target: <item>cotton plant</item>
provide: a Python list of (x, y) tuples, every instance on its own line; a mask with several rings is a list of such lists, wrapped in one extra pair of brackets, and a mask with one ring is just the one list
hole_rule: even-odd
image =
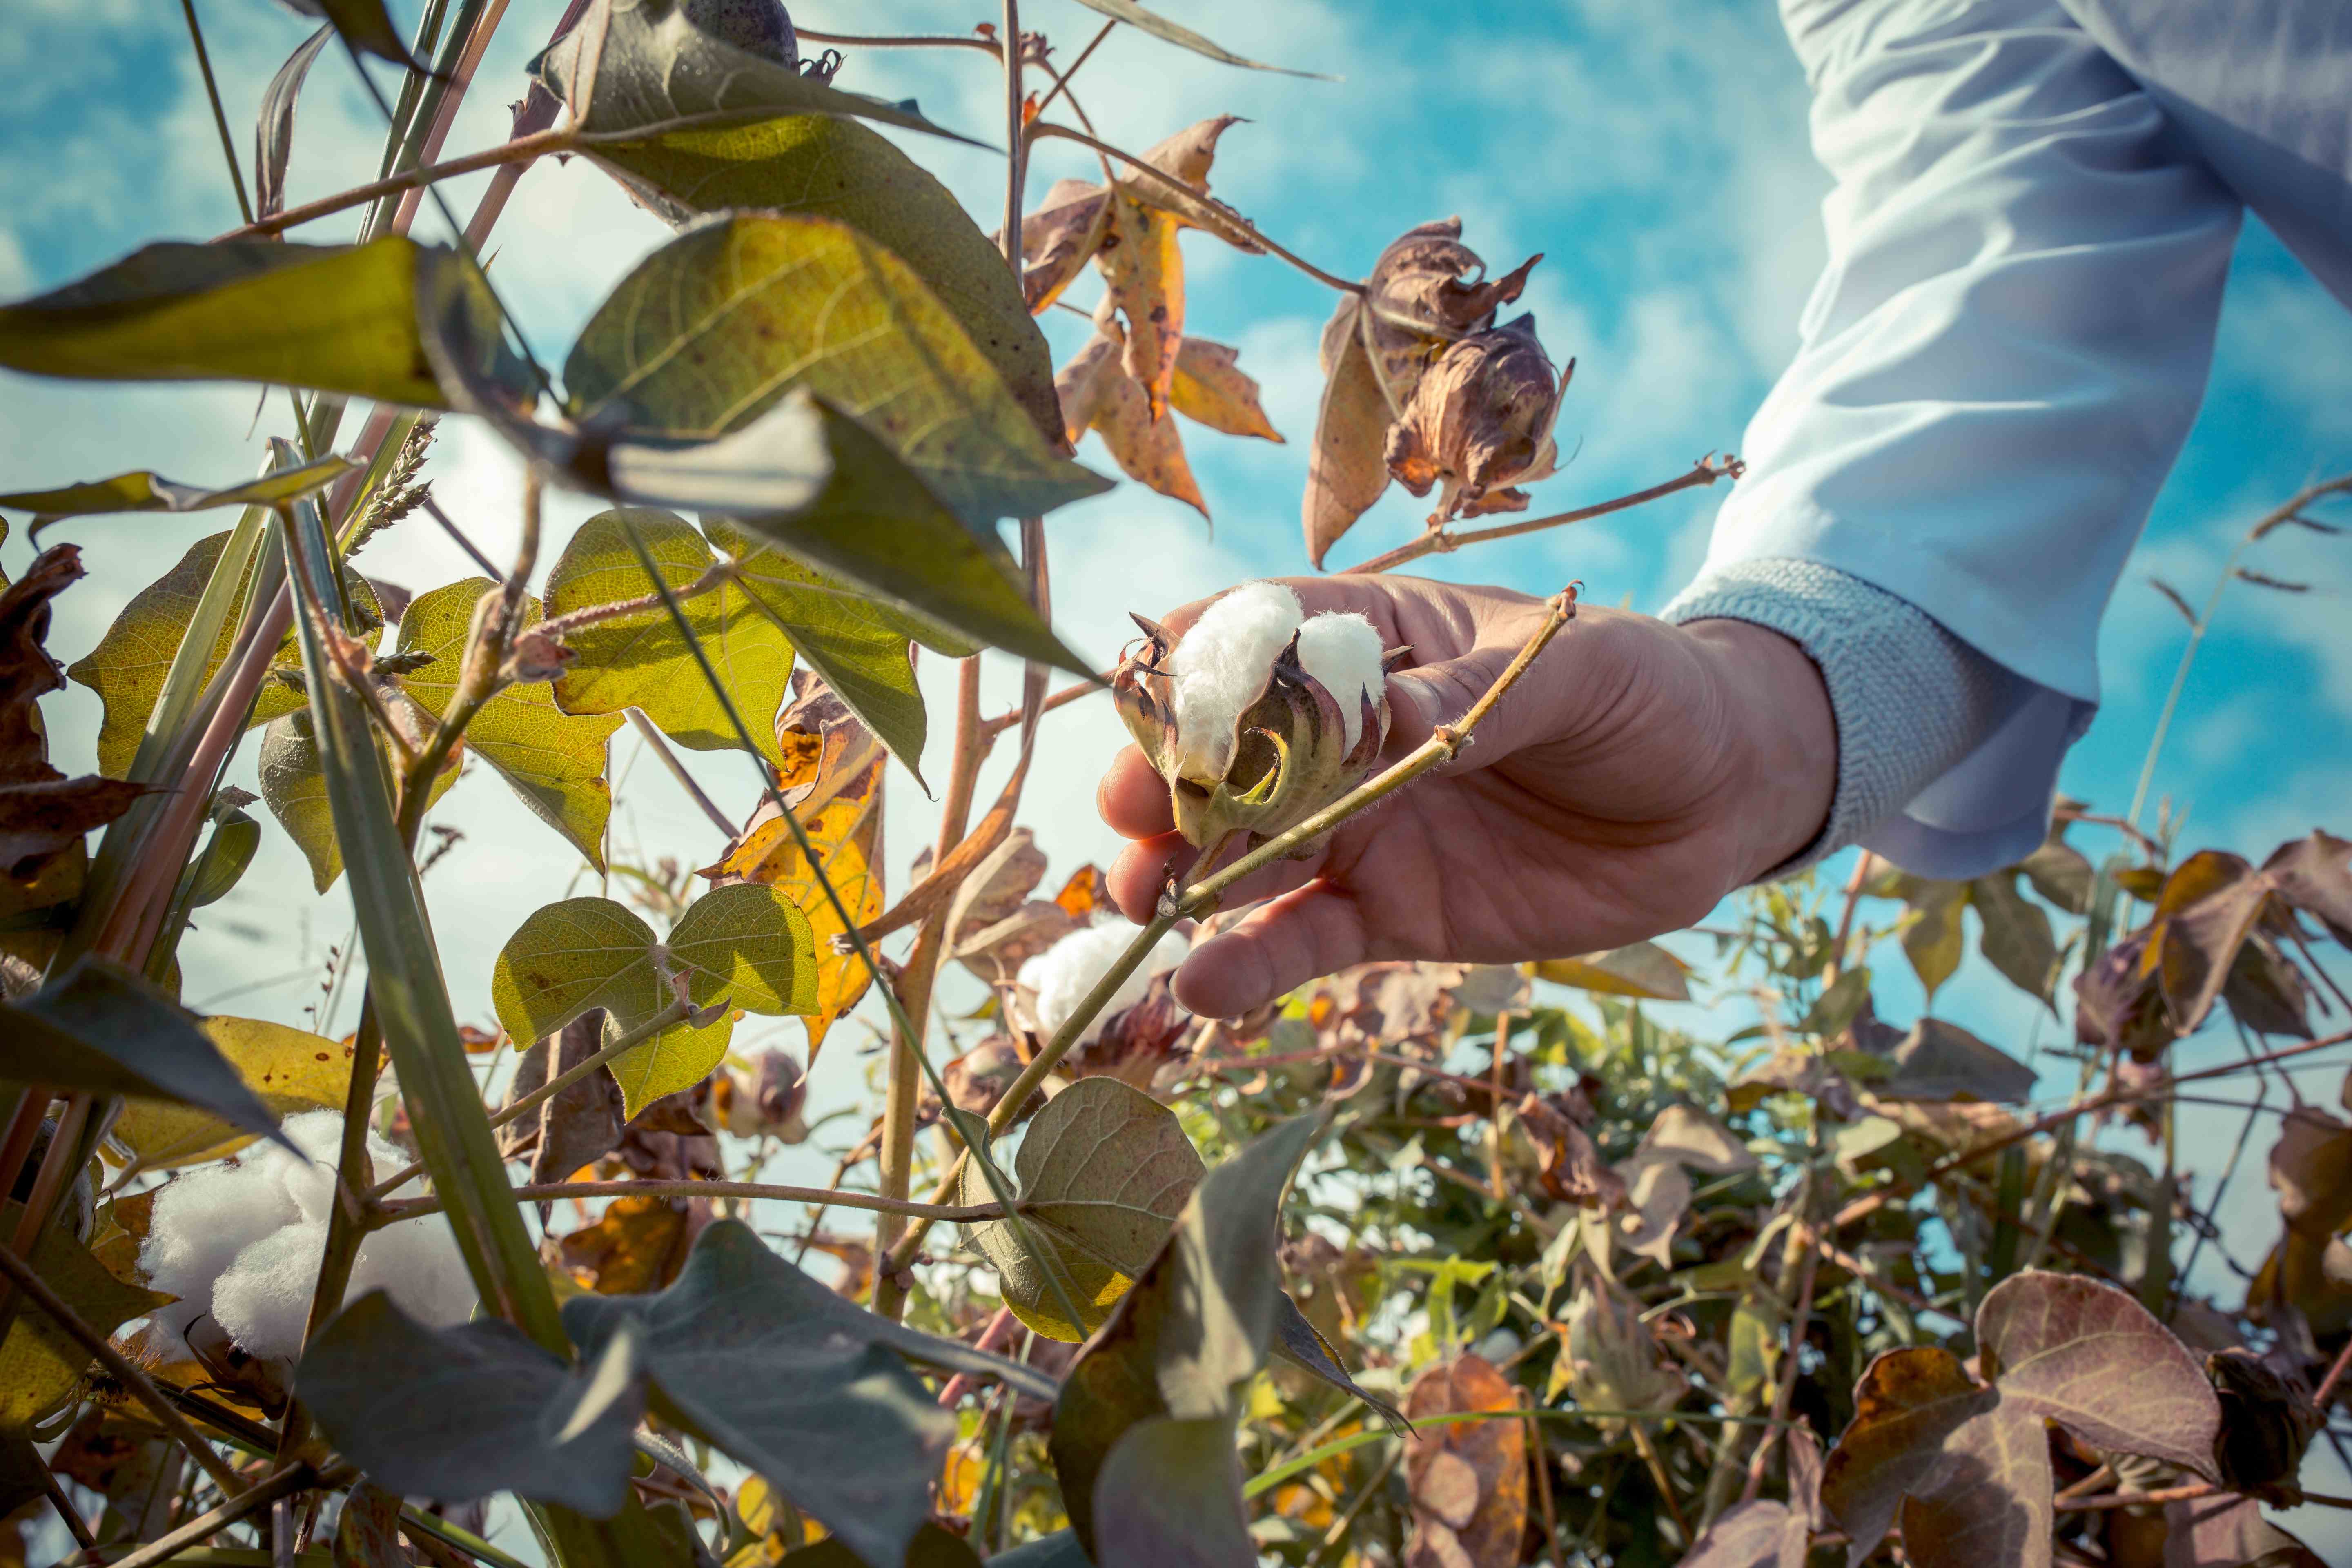
[[(1078, 1012), (1086, 997), (1115, 964), (1135, 937), (1133, 927), (1116, 921), (1076, 930), (1022, 965), (1015, 983), (1027, 1002), (1031, 1022), (1041, 1037), (1053, 1037)], [(1143, 962), (1130, 972), (1076, 1037), (1075, 1046), (1083, 1047), (1097, 1040), (1109, 1021), (1145, 998), (1153, 979), (1174, 970), (1190, 952), (1190, 939), (1171, 930), (1155, 943)]]
[(1360, 614), (1328, 612), (1307, 616), (1294, 592), (1277, 582), (1256, 582), (1236, 588), (1209, 606), (1181, 638), (1139, 615), (1145, 639), (1123, 658), (1113, 677), (1113, 691), (1122, 718), (1154, 768), (1168, 781), (1176, 827), (1190, 843), (1207, 848), (1239, 832), (1271, 838), (1340, 797), (1369, 773), (1388, 735), (1385, 672), (1406, 650), (1383, 648), (1378, 631)]
[[(210, 1342), (207, 1321), (244, 1352), (263, 1361), (290, 1363), (300, 1352), (333, 1205), (344, 1121), (338, 1112), (321, 1110), (287, 1118), (281, 1128), (292, 1151), (274, 1143), (256, 1144), (238, 1155), (187, 1171), (158, 1191), (140, 1262), (152, 1288), (178, 1298), (151, 1318), (149, 1348), (172, 1359)], [(382, 1288), (411, 1318), (445, 1328), (467, 1321), (477, 1301), (475, 1288), (445, 1218), (436, 1213), (395, 1222), (371, 1232), (358, 1248), (347, 1295), (352, 1299)], [(372, 1132), (367, 1149), (378, 1180), (390, 1176), (409, 1163), (398, 1149)]]

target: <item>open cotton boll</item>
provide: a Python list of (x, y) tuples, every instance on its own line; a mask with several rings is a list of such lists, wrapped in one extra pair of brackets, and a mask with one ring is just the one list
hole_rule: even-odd
[(1168, 662), (1177, 730), (1180, 771), (1184, 776), (1206, 781), (1221, 778), (1230, 765), (1234, 728), (1242, 713), (1263, 689), (1275, 660), (1300, 627), (1303, 611), (1295, 595), (1281, 584), (1258, 582), (1239, 585), (1209, 606), (1178, 642)]
[[(1137, 929), (1119, 921), (1089, 927), (1066, 936), (1045, 952), (1029, 959), (1019, 971), (1018, 983), (1035, 993), (1034, 1015), (1037, 1026), (1049, 1037), (1060, 1030), (1134, 938)], [(1172, 931), (1164, 935), (1078, 1037), (1078, 1045), (1092, 1043), (1110, 1016), (1142, 999), (1153, 977), (1177, 968), (1189, 951), (1189, 940)]]
[(426, 1215), (393, 1224), (370, 1234), (357, 1253), (347, 1300), (382, 1288), (406, 1314), (431, 1328), (450, 1327), (467, 1321), (478, 1300), (473, 1281), (444, 1215)]
[(300, 1220), (300, 1212), (287, 1191), (280, 1164), (291, 1159), (275, 1146), (256, 1145), (247, 1159), (199, 1167), (184, 1173), (158, 1190), (140, 1261), (152, 1289), (180, 1298), (152, 1313), (152, 1342), (159, 1351), (176, 1354), (188, 1326), (211, 1311), (214, 1285), (245, 1248)]
[(1377, 705), (1384, 688), (1383, 650), (1380, 636), (1364, 616), (1349, 612), (1328, 612), (1307, 618), (1298, 629), (1297, 656), (1300, 666), (1334, 698), (1344, 715), (1346, 745), (1352, 750), (1362, 730), (1362, 696), (1369, 690)]
[(299, 1220), (245, 1247), (212, 1286), (211, 1318), (242, 1348), (257, 1357), (291, 1361), (301, 1348), (312, 1293), (324, 1251), (326, 1225)]
[[(331, 1110), (318, 1110), (286, 1118), (280, 1131), (308, 1159), (299, 1163), (282, 1149), (272, 1149), (283, 1184), (304, 1219), (323, 1225), (331, 1215), (344, 1128), (343, 1116)], [(375, 1176), (382, 1180), (408, 1163), (396, 1147), (371, 1130), (366, 1142)]]

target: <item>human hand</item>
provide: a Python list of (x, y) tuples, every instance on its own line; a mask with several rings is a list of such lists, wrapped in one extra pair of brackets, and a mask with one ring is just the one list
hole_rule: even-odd
[[(1175, 975), (1177, 999), (1201, 1016), (1234, 1016), (1323, 974), (1365, 961), (1400, 959), (1501, 963), (1604, 950), (1693, 923), (1727, 892), (1792, 856), (1818, 835), (1827, 816), (1836, 773), (1836, 730), (1820, 673), (1793, 641), (1748, 623), (1712, 619), (1677, 627), (1644, 616), (1586, 606), (1503, 699), (1454, 762), (1336, 829), (1307, 857), (1265, 868), (1227, 892), (1225, 910), (1257, 905), (1229, 929), (1198, 944)], [(1387, 647), (1411, 646), (1411, 663), (1387, 681), (1392, 721), (1383, 765), (1418, 746), (1484, 694), (1545, 617), (1543, 601), (1501, 589), (1385, 576), (1286, 578), (1307, 614), (1347, 609), (1367, 616)], [(1167, 784), (1134, 746), (1115, 758), (1097, 791), (1104, 821), (1130, 840), (1109, 871), (1110, 893), (1130, 920), (1148, 920), (1171, 873), (1195, 853), (1174, 833)], [(1167, 616), (1166, 627), (1181, 638), (1207, 600)]]

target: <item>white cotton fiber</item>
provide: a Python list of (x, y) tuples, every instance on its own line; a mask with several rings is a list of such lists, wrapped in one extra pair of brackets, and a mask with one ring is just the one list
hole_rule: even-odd
[(371, 1289), (383, 1289), (404, 1312), (430, 1327), (451, 1327), (467, 1321), (478, 1300), (472, 1279), (444, 1215), (428, 1215), (394, 1224), (371, 1234), (359, 1249), (346, 1299), (354, 1299)]
[[(299, 1353), (336, 1194), (336, 1175), (344, 1126), (340, 1113), (320, 1110), (287, 1119), (280, 1129), (300, 1156), (273, 1143), (253, 1144), (233, 1160), (191, 1169), (159, 1189), (141, 1260), (152, 1288), (181, 1298), (154, 1314), (151, 1343), (161, 1353), (176, 1354), (190, 1325), (207, 1316), (246, 1351), (262, 1358), (290, 1359)], [(475, 1302), (471, 1283), (444, 1216), (427, 1215), (372, 1233), (357, 1253), (350, 1295), (382, 1287), (411, 1315), (437, 1327), (465, 1321)], [(367, 1143), (376, 1179), (385, 1178), (408, 1163), (398, 1149), (372, 1131)]]
[[(1050, 1037), (1077, 1012), (1081, 1003), (1137, 934), (1137, 928), (1120, 921), (1083, 928), (1023, 964), (1017, 981), (1035, 993), (1034, 1016), (1037, 1026)], [(1162, 937), (1144, 961), (1121, 984), (1078, 1037), (1078, 1045), (1092, 1043), (1108, 1017), (1142, 999), (1152, 977), (1177, 968), (1189, 951), (1189, 940), (1172, 931)]]
[(1367, 618), (1357, 613), (1328, 612), (1307, 618), (1298, 630), (1297, 658), (1305, 671), (1328, 691), (1344, 713), (1346, 744), (1352, 750), (1361, 731), (1363, 695), (1369, 690), (1377, 705), (1384, 688), (1381, 640)]
[(1204, 781), (1221, 778), (1231, 763), (1234, 728), (1243, 711), (1262, 690), (1274, 662), (1300, 627), (1303, 611), (1294, 593), (1278, 583), (1258, 582), (1238, 586), (1211, 605), (1181, 637), (1169, 660), (1178, 731), (1180, 771), (1184, 776)]
[(244, 1248), (213, 1286), (211, 1317), (241, 1348), (260, 1358), (290, 1360), (299, 1352), (325, 1241), (326, 1225), (304, 1221), (284, 1227)]

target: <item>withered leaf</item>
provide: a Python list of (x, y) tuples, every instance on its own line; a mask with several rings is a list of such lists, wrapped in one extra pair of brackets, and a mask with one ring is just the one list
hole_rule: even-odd
[(1627, 1191), (1623, 1180), (1604, 1161), (1582, 1126), (1555, 1100), (1530, 1092), (1514, 1109), (1515, 1124), (1533, 1145), (1543, 1190), (1555, 1200), (1606, 1210), (1623, 1201)]
[(1164, 420), (1183, 328), (1185, 304), (1181, 258), (1177, 244), (1179, 224), (1168, 212), (1141, 204), (1122, 192), (1114, 192), (1109, 201), (1108, 230), (1096, 256), (1112, 302), (1127, 322), (1123, 363), (1130, 378), (1140, 384), (1150, 422)]
[(1280, 444), (1285, 439), (1272, 426), (1261, 406), (1259, 384), (1237, 367), (1238, 350), (1209, 340), (1186, 336), (1180, 344), (1171, 394), (1172, 405), (1188, 418), (1225, 434), (1263, 438)]
[(2306, 1449), (2326, 1420), (2301, 1376), (2241, 1347), (2231, 1347), (2207, 1356), (2206, 1370), (2219, 1401), (2221, 1420), (2213, 1455), (2222, 1484), (2280, 1507), (2292, 1507), (2303, 1500), (2296, 1482)]
[(1757, 1157), (1720, 1122), (1687, 1106), (1674, 1105), (1662, 1111), (1633, 1155), (1614, 1168), (1625, 1185), (1628, 1212), (1609, 1219), (1611, 1243), (1669, 1268), (1673, 1238), (1690, 1205), (1693, 1190), (1685, 1165), (1719, 1176), (1757, 1167)]
[(1051, 186), (1038, 210), (1025, 216), (1022, 224), (1023, 284), (1025, 301), (1033, 314), (1047, 310), (1076, 278), (1108, 232), (1108, 190), (1102, 185), (1066, 178)]
[(1921, 1019), (1886, 1055), (1893, 1074), (1871, 1086), (1880, 1100), (1969, 1100), (2021, 1105), (2030, 1100), (2037, 1076), (2035, 1070), (1956, 1025), (1933, 1017)]
[[(500, 1129), (501, 1152), (510, 1158), (528, 1153), (530, 1158), (530, 1180), (537, 1184), (560, 1182), (618, 1147), (624, 1135), (624, 1096), (609, 1070), (599, 1069), (523, 1112)], [(520, 1058), (509, 1098), (510, 1103), (541, 1089), (552, 1075), (570, 1070), (602, 1048), (605, 1014), (597, 1008), (569, 1023), (552, 1037), (536, 1042)]]
[(709, 1200), (633, 1195), (614, 1199), (597, 1222), (563, 1237), (558, 1245), (562, 1263), (582, 1284), (602, 1295), (630, 1295), (663, 1289), (677, 1278), (698, 1236), (714, 1216)]
[(1401, 416), (1387, 435), (1382, 454), (1391, 476), (1418, 498), (1440, 488), (1439, 504), (1428, 520), (1433, 528), (1454, 518), (1526, 510), (1532, 499), (1516, 484), (1549, 476), (1557, 462), (1551, 433), (1574, 362), (1555, 379), (1552, 363), (1538, 338), (1532, 314), (1453, 342), (1419, 378)]
[(0, 594), (0, 877), (25, 886), (37, 881), (51, 863), (79, 847), (88, 832), (115, 819), (148, 791), (145, 786), (96, 776), (68, 778), (49, 764), (37, 704), (40, 695), (65, 688), (64, 671), (42, 647), (51, 622), (50, 601), (84, 574), (77, 546), (63, 543), (47, 550), (31, 563), (22, 578)]
[(2340, 945), (2352, 946), (2352, 842), (2315, 830), (2305, 838), (2284, 845), (2267, 859), (2263, 868), (2284, 902), (2318, 919)]
[(1685, 1377), (1667, 1362), (1649, 1327), (1643, 1321), (1641, 1302), (1609, 1283), (1586, 1279), (1569, 1310), (1559, 1364), (1554, 1369), (1556, 1385), (1562, 1377), (1577, 1403), (1592, 1408), (1628, 1411), (1663, 1410), (1675, 1404), (1688, 1388)]
[(1055, 384), (1063, 420), (1065, 437), (1074, 448), (1093, 426), (1113, 381), (1126, 379), (1121, 359), (1125, 334), (1117, 331), (1113, 322), (1109, 330), (1099, 331), (1056, 374)]
[[(1404, 1463), (1415, 1528), (1404, 1559), (1410, 1568), (1448, 1568), (1466, 1563), (1475, 1568), (1508, 1568), (1517, 1563), (1528, 1507), (1525, 1423), (1514, 1420), (1486, 1420), (1421, 1428), (1408, 1441)], [(1517, 1389), (1493, 1364), (1472, 1353), (1431, 1369), (1415, 1380), (1406, 1396), (1405, 1414), (1412, 1421), (1455, 1413), (1509, 1410), (1517, 1406)]]
[(1976, 1318), (1979, 1359), (1989, 1383), (1979, 1385), (1950, 1352), (1937, 1345), (1888, 1352), (1873, 1363), (1856, 1389), (1856, 1415), (1825, 1462), (1821, 1497), (1851, 1537), (1853, 1561), (1865, 1557), (1900, 1516), (1906, 1551), (1919, 1568), (1956, 1568), (1991, 1562), (2041, 1568), (2052, 1561), (2053, 1481), (2045, 1421), (2100, 1452), (2139, 1456), (2210, 1475), (2221, 1409), (2197, 1360), (2128, 1294), (2088, 1279), (2029, 1270), (2006, 1279), (1985, 1296)]
[(2268, 1162), (2269, 1183), (2278, 1194), (2284, 1234), (2248, 1296), (2252, 1310), (2274, 1299), (2297, 1310), (2320, 1332), (2332, 1332), (2352, 1319), (2352, 1292), (2331, 1279), (2327, 1268), (2328, 1248), (2341, 1228), (2352, 1221), (2352, 1125), (2316, 1107), (2302, 1106), (2286, 1112)]
[(1969, 890), (1980, 922), (1980, 951), (1989, 963), (2015, 986), (2045, 1002), (2050, 998), (2058, 965), (2058, 950), (2048, 913), (2019, 893), (2011, 872), (1975, 879)]
[(1676, 1568), (1806, 1568), (1810, 1533), (1804, 1517), (1784, 1503), (1761, 1499), (1732, 1506), (1702, 1532)]
[(1390, 477), (1384, 456), (1386, 435), (1394, 414), (1366, 341), (1367, 307), (1360, 296), (1344, 295), (1321, 336), (1320, 364), (1326, 378), (1302, 501), (1302, 523), (1308, 557), (1319, 571), (1330, 548), (1386, 489)]
[[(1148, 388), (1130, 374), (1120, 374), (1118, 364), (1097, 377), (1091, 425), (1125, 473), (1159, 493), (1191, 505), (1205, 518), (1210, 514), (1190, 467), (1175, 420), (1168, 416), (1164, 401), (1155, 407)], [(1173, 362), (1166, 369), (1172, 379)]]
[(1453, 343), (1492, 327), (1498, 307), (1517, 300), (1540, 254), (1530, 258), (1508, 274), (1487, 280), (1483, 258), (1460, 241), (1461, 220), (1456, 216), (1416, 226), (1385, 248), (1366, 282), (1369, 333), (1375, 366), (1392, 409), (1401, 413), (1412, 398), (1422, 375)]
[(2325, 1561), (2296, 1537), (2264, 1520), (2260, 1504), (2252, 1498), (2223, 1495), (2170, 1501), (2163, 1511), (2166, 1530), (2164, 1568), (2326, 1568)]

